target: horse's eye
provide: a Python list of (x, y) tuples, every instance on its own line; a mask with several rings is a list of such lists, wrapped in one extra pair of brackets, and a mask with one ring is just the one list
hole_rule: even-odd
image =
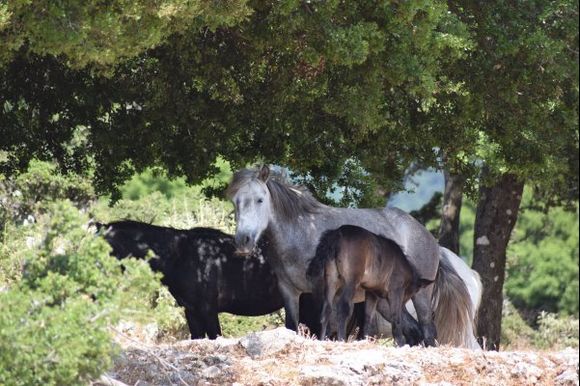
[(261, 198), (257, 199), (257, 203), (261, 204), (262, 202), (263, 204), (263, 200), (264, 199)]

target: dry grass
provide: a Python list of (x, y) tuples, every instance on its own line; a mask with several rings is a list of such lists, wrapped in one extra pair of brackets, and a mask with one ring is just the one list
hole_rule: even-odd
[[(321, 342), (304, 335), (292, 335), (280, 329), (283, 334), (281, 342), (264, 351), (261, 355), (249, 355), (249, 350), (240, 339), (228, 339), (188, 341), (157, 345), (143, 342), (120, 332), (117, 339), (123, 347), (123, 352), (109, 376), (128, 384), (176, 385), (237, 384), (247, 385), (382, 384), (403, 384), (504, 385), (535, 385), (578, 384), (578, 349), (572, 349), (556, 352), (521, 351), (515, 352), (487, 352), (445, 347), (432, 348), (386, 347), (377, 341), (362, 341), (343, 343), (325, 341)], [(264, 337), (263, 333), (258, 333), (254, 336)]]

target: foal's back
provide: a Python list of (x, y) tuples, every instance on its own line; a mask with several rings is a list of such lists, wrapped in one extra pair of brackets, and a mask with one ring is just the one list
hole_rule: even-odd
[(346, 282), (353, 281), (363, 288), (375, 291), (385, 297), (388, 287), (394, 285), (407, 287), (413, 280), (413, 270), (399, 246), (393, 241), (377, 235), (361, 227), (350, 225), (344, 225), (333, 231), (337, 233), (336, 237), (337, 247), (337, 267), (341, 276)]

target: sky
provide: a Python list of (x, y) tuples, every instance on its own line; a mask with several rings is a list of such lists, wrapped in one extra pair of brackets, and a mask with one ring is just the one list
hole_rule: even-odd
[(405, 181), (405, 189), (408, 190), (393, 195), (389, 200), (387, 204), (388, 207), (396, 207), (408, 212), (421, 208), (426, 203), (431, 199), (432, 195), (436, 192), (444, 192), (444, 178), (443, 173), (432, 169), (419, 171)]

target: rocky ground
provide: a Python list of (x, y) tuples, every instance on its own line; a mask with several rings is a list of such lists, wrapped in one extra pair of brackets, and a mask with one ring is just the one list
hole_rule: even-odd
[(250, 334), (240, 339), (219, 338), (215, 340), (181, 341), (170, 344), (153, 344), (118, 331), (118, 340), (124, 348), (113, 369), (100, 379), (95, 385), (284, 385), (492, 385), (579, 385), (578, 349), (568, 349), (558, 352), (539, 352), (529, 351), (505, 352), (473, 351), (448, 347), (428, 348), (392, 348), (375, 341), (364, 341), (344, 343), (318, 341), (282, 328)]

